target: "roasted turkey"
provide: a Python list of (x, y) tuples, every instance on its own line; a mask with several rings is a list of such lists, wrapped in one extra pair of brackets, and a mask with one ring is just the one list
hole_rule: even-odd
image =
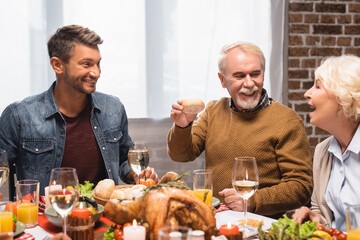
[(189, 191), (176, 188), (161, 188), (149, 192), (144, 199), (144, 208), (142, 208), (142, 215), (149, 225), (149, 235), (151, 240), (156, 240), (158, 235), (158, 231), (163, 225), (178, 226), (186, 226), (190, 227), (194, 230), (200, 230), (205, 231), (206, 239), (210, 239), (216, 232), (216, 222), (213, 211), (203, 202)]
[[(216, 227), (215, 212), (211, 209), (202, 201), (192, 193), (187, 190), (173, 187), (168, 187), (162, 183), (161, 187), (155, 188), (147, 192), (145, 198), (139, 198), (134, 201), (123, 201), (111, 200), (105, 205), (104, 214), (110, 220), (118, 224), (124, 224), (135, 219), (138, 221), (144, 220), (147, 224), (147, 235), (150, 240), (158, 240), (158, 231), (161, 227), (166, 225), (171, 226), (186, 226), (190, 227), (194, 230), (201, 230), (205, 232), (206, 239), (210, 239), (212, 235), (215, 235), (217, 230)], [(173, 174), (171, 180), (175, 179)]]

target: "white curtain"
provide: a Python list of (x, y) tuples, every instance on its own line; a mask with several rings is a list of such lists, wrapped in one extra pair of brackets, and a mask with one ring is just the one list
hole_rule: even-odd
[(255, 43), (262, 49), (267, 59), (264, 86), (268, 91), (270, 96), (278, 101), (282, 102), (282, 64), (285, 1), (277, 0), (107, 0), (61, 0), (56, 1), (36, 0), (6, 0), (0, 2), (1, 35), (0, 40), (0, 69), (1, 73), (0, 102), (0, 113), (11, 102), (46, 90), (55, 79), (55, 75), (49, 66), (46, 45), (47, 40), (57, 27), (69, 24), (80, 24), (96, 31), (105, 41), (100, 47), (102, 58), (102, 73), (98, 83), (98, 91), (118, 96), (125, 105), (129, 118), (164, 118), (169, 116), (172, 103), (178, 99), (193, 96), (200, 97), (206, 102), (228, 95), (227, 91), (222, 88), (217, 77), (217, 64), (219, 51), (223, 45), (240, 40)]

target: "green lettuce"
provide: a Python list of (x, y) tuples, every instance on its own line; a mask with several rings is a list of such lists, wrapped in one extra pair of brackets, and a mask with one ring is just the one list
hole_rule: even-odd
[(116, 225), (111, 225), (113, 226), (110, 226), (106, 232), (104, 234), (104, 240), (112, 240), (116, 239), (114, 237), (114, 232), (116, 228)]
[(279, 240), (293, 240), (306, 239), (311, 238), (313, 233), (316, 229), (317, 222), (313, 222), (309, 221), (306, 222), (300, 226), (296, 223), (294, 219), (289, 219), (285, 214), (283, 217), (277, 220), (279, 221), (273, 222), (268, 232), (265, 232), (261, 230), (262, 224), (258, 227), (259, 236), (261, 240), (272, 240), (274, 239)]
[(300, 226), (300, 235), (301, 237), (305, 237), (310, 235), (316, 231), (316, 227), (317, 223), (316, 221), (312, 222), (310, 221), (308, 221), (304, 223)]
[(92, 197), (93, 188), (94, 184), (89, 182), (90, 181), (84, 181), (84, 184), (79, 184), (80, 190), (80, 194), (81, 196), (85, 196), (93, 200), (94, 200), (93, 195)]

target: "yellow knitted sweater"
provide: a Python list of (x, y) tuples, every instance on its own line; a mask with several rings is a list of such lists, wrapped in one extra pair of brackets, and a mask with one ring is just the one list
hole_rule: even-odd
[(172, 160), (180, 162), (194, 161), (205, 149), (205, 168), (213, 170), (214, 195), (222, 200), (217, 193), (225, 188), (232, 188), (232, 170), (234, 158), (240, 156), (252, 156), (256, 158), (259, 172), (259, 189), (250, 200), (250, 211), (261, 215), (279, 218), (285, 211), (303, 206), (309, 202), (312, 191), (312, 163), (308, 148), (308, 142), (301, 118), (291, 109), (275, 101), (267, 107), (254, 112), (237, 112), (230, 109), (230, 98), (223, 98), (218, 101), (212, 101), (208, 103), (206, 109), (192, 125), (186, 128), (180, 128), (174, 124), (168, 135), (168, 153)]

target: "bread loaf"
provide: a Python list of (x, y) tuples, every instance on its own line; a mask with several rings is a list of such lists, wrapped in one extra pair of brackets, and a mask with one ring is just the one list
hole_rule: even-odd
[(111, 199), (121, 199), (132, 200), (132, 189), (130, 188), (123, 188), (121, 189), (114, 189), (114, 190), (110, 198)]
[(131, 200), (138, 198), (136, 197), (140, 197), (143, 195), (143, 191), (147, 188), (145, 187), (147, 186), (139, 184), (141, 185), (136, 185), (131, 187), (125, 188), (121, 188), (117, 189), (116, 186), (110, 198), (111, 199)]
[(103, 179), (105, 180), (101, 180), (96, 186), (94, 190), (96, 196), (105, 199), (109, 199), (111, 195), (113, 192), (115, 185), (114, 181), (111, 179)]

